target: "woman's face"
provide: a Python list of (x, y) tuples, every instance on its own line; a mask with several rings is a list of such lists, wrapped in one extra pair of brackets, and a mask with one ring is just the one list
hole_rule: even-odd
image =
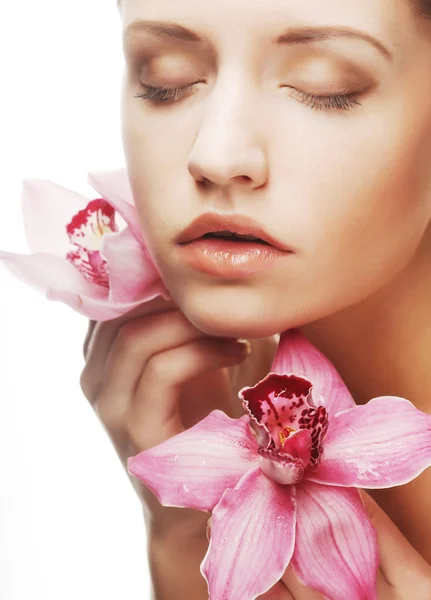
[[(126, 65), (122, 97), (123, 144), (130, 181), (148, 248), (176, 304), (196, 327), (209, 334), (258, 338), (313, 321), (364, 300), (389, 283), (412, 260), (431, 218), (431, 33), (428, 21), (416, 19), (405, 0), (192, 0), (123, 0), (121, 11)], [(184, 259), (184, 248), (177, 244), (178, 236), (196, 217), (208, 212), (250, 215), (271, 235), (295, 251), (259, 272), (245, 276), (219, 276), (200, 271)], [(275, 44), (272, 40), (294, 29), (327, 26), (353, 28), (379, 41), (383, 46), (352, 36), (340, 36)], [(176, 23), (207, 39), (207, 43), (176, 38), (132, 27), (135, 20)], [(153, 87), (182, 87), (197, 84), (165, 102), (135, 97)], [(337, 101), (307, 101), (307, 94), (330, 96), (353, 94)]]

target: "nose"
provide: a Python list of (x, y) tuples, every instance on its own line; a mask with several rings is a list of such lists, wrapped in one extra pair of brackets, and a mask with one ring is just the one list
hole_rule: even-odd
[(198, 181), (208, 181), (222, 187), (227, 187), (236, 184), (245, 185), (250, 188), (255, 188), (264, 185), (267, 179), (268, 169), (266, 152), (259, 135), (259, 129), (256, 125), (260, 122), (255, 113), (257, 103), (248, 101), (247, 108), (245, 107), (244, 92), (238, 93), (232, 90), (232, 82), (223, 89), (223, 95), (215, 95), (206, 103), (206, 109), (198, 135), (189, 156), (188, 169), (191, 175)]

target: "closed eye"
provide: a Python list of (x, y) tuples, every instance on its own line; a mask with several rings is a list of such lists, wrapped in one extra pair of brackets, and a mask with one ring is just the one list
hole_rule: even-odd
[[(282, 86), (294, 90), (294, 95), (298, 94), (298, 100), (313, 109), (322, 110), (348, 110), (361, 104), (357, 98), (364, 92), (352, 92), (343, 94), (323, 95), (316, 95), (304, 92), (290, 86)], [(187, 95), (191, 95), (197, 91), (196, 85), (200, 82), (195, 82), (182, 87), (154, 87), (142, 84), (143, 93), (137, 94), (135, 97), (158, 104), (178, 101)]]

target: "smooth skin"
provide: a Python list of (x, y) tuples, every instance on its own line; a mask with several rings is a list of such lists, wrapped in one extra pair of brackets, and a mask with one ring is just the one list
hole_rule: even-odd
[[(200, 420), (207, 413), (232, 401), (232, 415), (240, 410), (236, 396), (239, 387), (256, 383), (269, 370), (276, 345), (274, 334), (296, 326), (333, 362), (359, 405), (378, 395), (396, 395), (410, 399), (419, 409), (431, 413), (431, 349), (431, 72), (431, 23), (415, 15), (407, 0), (218, 0), (123, 0), (120, 7), (126, 64), (122, 92), (122, 132), (127, 169), (145, 240), (172, 298), (172, 303), (143, 306), (142, 332), (132, 313), (119, 320), (95, 326), (89, 339), (89, 350), (82, 380), (84, 390), (113, 439), (122, 461)], [(207, 211), (250, 214), (275, 237), (290, 245), (296, 253), (259, 276), (239, 280), (215, 278), (194, 270), (182, 261), (175, 240), (194, 218)], [(415, 550), (431, 565), (431, 469), (407, 485), (371, 493)], [(145, 490), (138, 489), (158, 540), (201, 530), (204, 520), (150, 503)], [(272, 45), (270, 41), (292, 27), (327, 25), (355, 28), (379, 41), (384, 47), (346, 37), (305, 43)], [(170, 21), (207, 38), (207, 43), (178, 40), (129, 29), (137, 19)], [(348, 90), (358, 95), (349, 110), (311, 106), (302, 94), (343, 95)], [(174, 100), (162, 104), (136, 97), (152, 87), (179, 87), (196, 84)], [(252, 354), (235, 358), (222, 349), (217, 337), (250, 339)]]

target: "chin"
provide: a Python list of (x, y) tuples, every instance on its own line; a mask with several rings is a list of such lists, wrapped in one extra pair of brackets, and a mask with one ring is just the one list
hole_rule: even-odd
[(199, 330), (209, 335), (216, 336), (234, 338), (259, 339), (275, 335), (280, 332), (279, 328), (276, 326), (260, 322), (259, 323), (241, 322), (237, 319), (221, 318), (199, 314), (189, 314), (185, 313), (190, 322)]
[(281, 319), (280, 313), (269, 299), (265, 299), (261, 291), (250, 288), (226, 288), (215, 287), (211, 289), (186, 290), (176, 291), (170, 290), (173, 298), (180, 309), (191, 323), (199, 330), (209, 335), (225, 337), (253, 339), (265, 338), (279, 333), (290, 326), (285, 327), (285, 320)]

